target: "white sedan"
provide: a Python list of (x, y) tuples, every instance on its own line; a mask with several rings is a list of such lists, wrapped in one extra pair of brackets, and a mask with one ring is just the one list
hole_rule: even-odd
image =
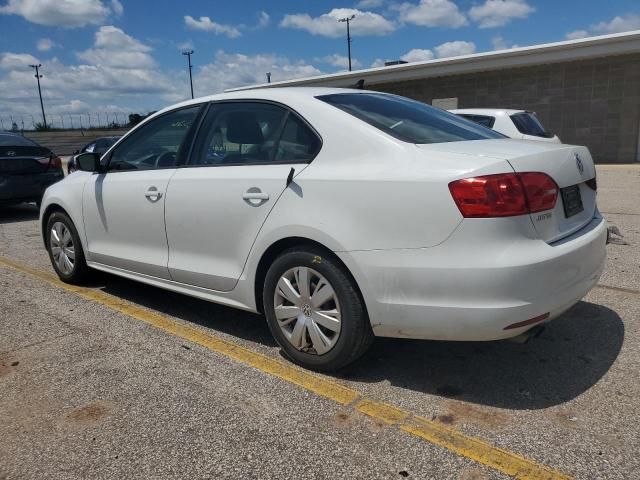
[(484, 126), (492, 129), (510, 138), (519, 139), (541, 141), (553, 143), (561, 143), (558, 136), (546, 130), (534, 112), (522, 110), (478, 108), (479, 109), (462, 109), (450, 110), (450, 112)]
[(596, 207), (596, 172), (589, 151), (584, 147), (512, 140), (448, 113), (403, 97), (363, 90), (308, 88), (273, 88), (215, 95), (173, 105), (150, 117), (118, 141), (101, 159), (91, 152), (78, 156), (79, 170), (46, 190), (40, 216), (43, 237), (56, 273), (65, 282), (82, 283), (92, 268), (251, 312), (263, 312), (275, 338), (291, 360), (310, 368), (332, 371), (354, 361), (368, 348), (375, 336), (446, 340), (486, 341), (517, 336), (550, 321), (579, 301), (597, 283), (605, 261), (606, 226)]

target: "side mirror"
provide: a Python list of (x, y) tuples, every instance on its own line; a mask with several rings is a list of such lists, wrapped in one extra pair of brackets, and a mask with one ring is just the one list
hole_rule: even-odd
[(102, 171), (102, 167), (100, 163), (100, 155), (96, 153), (87, 152), (77, 155), (75, 158), (76, 167), (78, 170), (92, 172), (98, 172)]

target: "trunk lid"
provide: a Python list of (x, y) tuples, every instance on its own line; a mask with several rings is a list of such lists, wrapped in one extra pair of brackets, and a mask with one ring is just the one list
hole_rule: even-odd
[(36, 146), (0, 146), (0, 175), (15, 174), (26, 174), (43, 173), (49, 170), (51, 153), (47, 148)]
[[(531, 220), (538, 236), (549, 244), (575, 232), (590, 222), (596, 210), (596, 192), (585, 183), (596, 176), (595, 166), (589, 151), (586, 147), (535, 141), (504, 139), (442, 143), (429, 146), (436, 150), (506, 160), (516, 172), (541, 172), (550, 176), (556, 183), (560, 189), (554, 209), (530, 214)], [(582, 210), (578, 210), (580, 200), (582, 204)], [(564, 188), (565, 198), (561, 192)]]

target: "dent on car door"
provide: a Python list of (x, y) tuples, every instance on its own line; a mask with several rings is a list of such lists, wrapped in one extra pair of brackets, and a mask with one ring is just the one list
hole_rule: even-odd
[(322, 144), (316, 133), (297, 115), (278, 105), (255, 102), (226, 102), (212, 105), (200, 129), (188, 168), (179, 169), (170, 181), (166, 207), (166, 228), (169, 245), (169, 269), (172, 279), (179, 282), (219, 291), (229, 291), (234, 288), (242, 272), (251, 247), (261, 227), (285, 188), (291, 168), (299, 172), (312, 160)]
[(108, 159), (103, 159), (106, 163), (107, 173), (94, 174), (85, 185), (83, 196), (83, 213), (87, 244), (87, 252), (89, 261), (156, 277), (170, 278), (167, 267), (168, 252), (164, 220), (164, 204), (167, 185), (185, 151), (186, 143), (190, 146), (189, 133), (201, 106), (196, 106), (170, 112), (151, 121), (134, 132), (115, 149)]

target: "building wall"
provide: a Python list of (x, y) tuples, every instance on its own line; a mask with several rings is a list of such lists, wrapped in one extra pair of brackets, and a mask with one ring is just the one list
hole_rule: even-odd
[(640, 161), (639, 145), (640, 113), (640, 54), (630, 54), (595, 59), (499, 70), (452, 76), (370, 85), (371, 89), (399, 94), (428, 103), (435, 98), (458, 97), (458, 108), (485, 107), (511, 108), (531, 110), (536, 112), (546, 128), (557, 134), (564, 143), (588, 146), (597, 163), (624, 163)]

